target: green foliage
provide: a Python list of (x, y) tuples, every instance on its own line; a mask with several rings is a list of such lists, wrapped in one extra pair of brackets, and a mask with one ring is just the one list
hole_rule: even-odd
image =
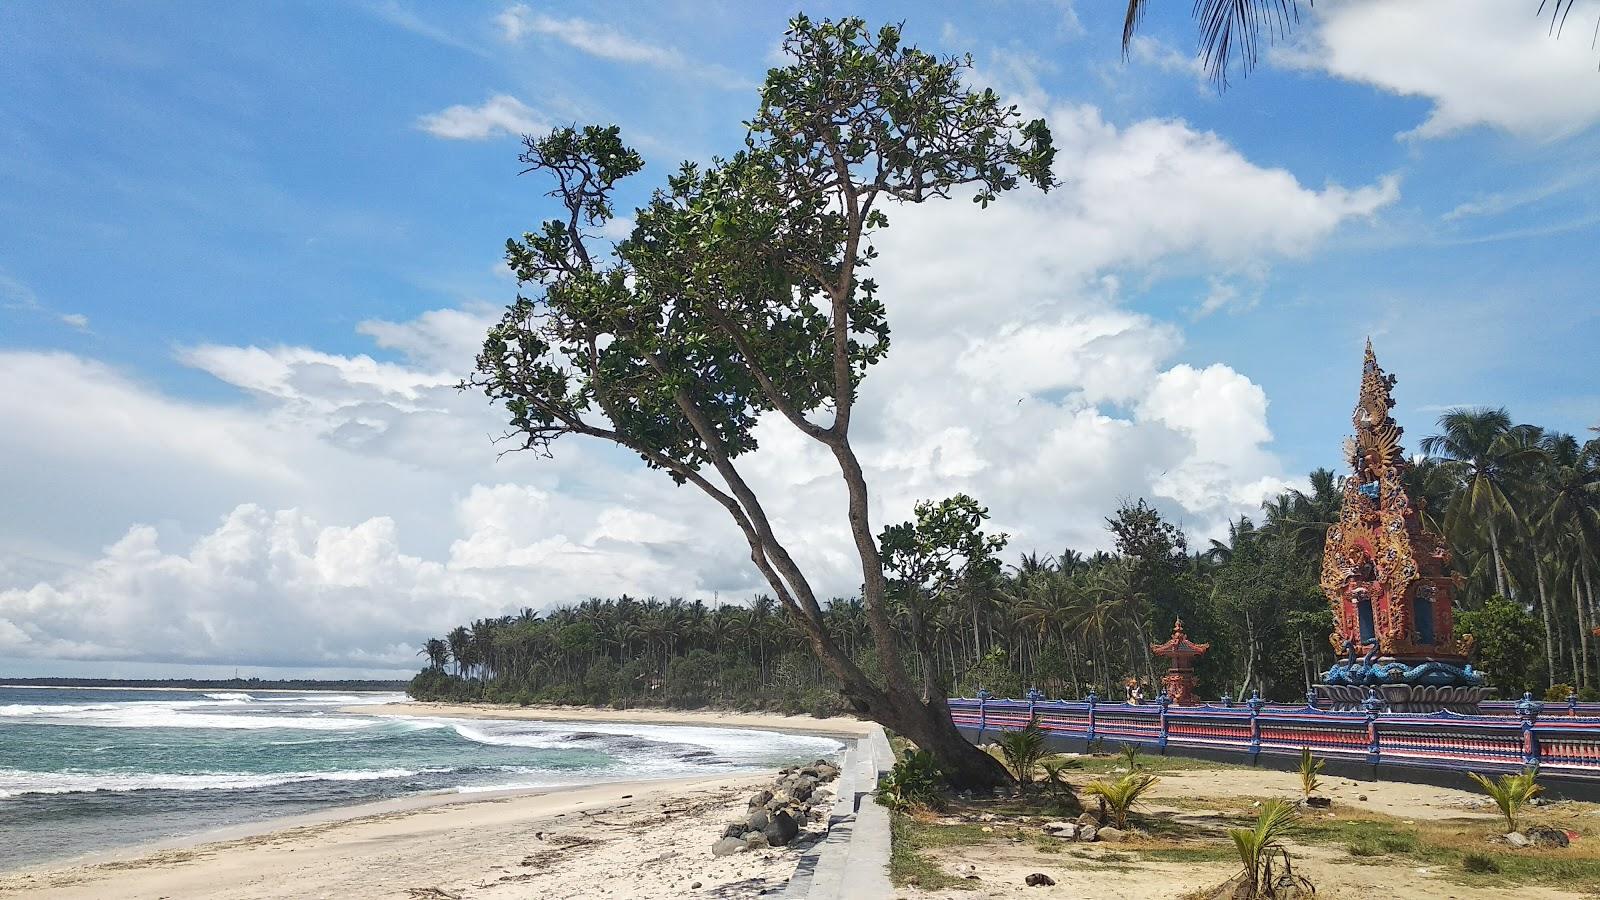
[(1569, 696), (1575, 693), (1574, 689), (1570, 684), (1562, 683), (1556, 683), (1547, 687), (1542, 698), (1547, 702), (1554, 703), (1564, 703), (1568, 700)]
[(1140, 746), (1130, 743), (1123, 743), (1120, 748), (1120, 754), (1124, 765), (1129, 773), (1140, 771), (1142, 767), (1140, 761)]
[(1051, 797), (1058, 806), (1070, 811), (1081, 811), (1081, 802), (1073, 785), (1068, 781), (1063, 773), (1070, 767), (1060, 762), (1046, 760), (1042, 764), (1045, 774), (1045, 784)]
[(1309, 882), (1293, 875), (1291, 858), (1284, 844), (1284, 839), (1298, 817), (1297, 808), (1292, 804), (1279, 798), (1264, 803), (1254, 827), (1229, 829), (1228, 834), (1234, 845), (1242, 866), (1240, 892), (1235, 895), (1245, 900), (1276, 897), (1289, 892), (1296, 887), (1309, 887)]
[(1319, 776), (1325, 767), (1325, 761), (1314, 757), (1309, 747), (1303, 747), (1300, 755), (1298, 770), (1304, 799), (1309, 799), (1314, 793), (1319, 785)]
[(957, 691), (963, 696), (975, 696), (980, 689), (986, 689), (995, 697), (1014, 698), (1023, 696), (1024, 690), (1021, 677), (1015, 669), (1015, 664), (1005, 647), (997, 645), (987, 650), (957, 681)]
[(1461, 613), (1457, 618), (1456, 628), (1459, 633), (1470, 634), (1474, 639), (1476, 657), (1489, 679), (1506, 696), (1518, 696), (1534, 687), (1534, 673), (1538, 670), (1543, 644), (1542, 630), (1539, 622), (1518, 603), (1497, 595), (1488, 599), (1480, 609)]
[(944, 778), (931, 754), (926, 751), (909, 751), (880, 779), (876, 796), (877, 802), (893, 810), (901, 811), (917, 806), (938, 808), (942, 806), (941, 793), (944, 783)]
[(1517, 831), (1517, 817), (1525, 803), (1544, 791), (1543, 787), (1537, 784), (1537, 769), (1529, 768), (1515, 775), (1502, 775), (1494, 780), (1477, 773), (1467, 773), (1490, 797), (1504, 816), (1508, 832)]
[(1045, 754), (1045, 733), (1035, 716), (1030, 719), (1023, 728), (1005, 732), (997, 735), (995, 740), (1013, 774), (1024, 788), (1033, 783), (1035, 767)]
[(1090, 782), (1083, 789), (1083, 793), (1103, 800), (1113, 825), (1121, 829), (1127, 829), (1129, 813), (1140, 801), (1142, 797), (1159, 779), (1156, 775), (1135, 772), (1127, 774), (1114, 781), (1101, 779)]

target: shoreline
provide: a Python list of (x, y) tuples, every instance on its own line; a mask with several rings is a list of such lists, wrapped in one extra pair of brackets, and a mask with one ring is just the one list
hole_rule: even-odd
[[(212, 897), (227, 900), (264, 897), (391, 896), (420, 892), (425, 896), (527, 896), (530, 881), (566, 882), (550, 896), (586, 896), (584, 885), (618, 878), (618, 872), (651, 880), (644, 896), (668, 896), (679, 880), (685, 890), (693, 878), (739, 881), (752, 877), (752, 866), (780, 885), (791, 874), (773, 854), (712, 859), (709, 849), (723, 818), (753, 789), (771, 780), (770, 772), (717, 777), (623, 782), (466, 795), (431, 794), (216, 830), (181, 839), (0, 873), (0, 896), (83, 900), (114, 895), (120, 898)], [(638, 852), (651, 838), (664, 846), (650, 870), (640, 869)], [(651, 827), (671, 821), (675, 811), (682, 821), (671, 828)], [(683, 873), (665, 863), (679, 857)], [(541, 863), (541, 853), (559, 864)], [(517, 891), (501, 893), (500, 882)]]
[(611, 709), (599, 707), (502, 705), (489, 703), (449, 703), (430, 701), (408, 701), (388, 704), (356, 704), (339, 707), (338, 711), (345, 714), (376, 716), (465, 718), (562, 722), (626, 723), (698, 726), (759, 730), (840, 738), (860, 739), (870, 733), (874, 723), (846, 717), (816, 718), (812, 716), (708, 710), (681, 710), (654, 708)]
[[(771, 771), (503, 789), (478, 792), (438, 791), (263, 820), (0, 870), (0, 896), (84, 900), (112, 895), (130, 898), (201, 896), (232, 900), (263, 897), (344, 896), (428, 896), (483, 897), (568, 896), (703, 896), (720, 882), (729, 886), (757, 883), (779, 890), (794, 875), (799, 855), (781, 849), (714, 858), (709, 851), (726, 821), (743, 812), (748, 793), (771, 781)], [(344, 705), (342, 713), (382, 717), (431, 717), (682, 725), (801, 733), (838, 739), (849, 745), (868, 734), (872, 724), (854, 719), (654, 709), (613, 710), (583, 707), (502, 707), (491, 704), (395, 703)], [(630, 881), (620, 892), (601, 885)]]

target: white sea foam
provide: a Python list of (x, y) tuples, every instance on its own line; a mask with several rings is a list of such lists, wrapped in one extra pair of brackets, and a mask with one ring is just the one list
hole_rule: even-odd
[(143, 728), (246, 729), (289, 729), (327, 731), (366, 728), (378, 724), (377, 720), (315, 713), (309, 715), (231, 714), (214, 710), (219, 704), (241, 703), (245, 701), (139, 701), (129, 703), (82, 705), (9, 705), (0, 707), (0, 717), (45, 723), (94, 727)]
[[(602, 752), (621, 761), (647, 763), (659, 768), (667, 761), (685, 762), (694, 756), (704, 756), (723, 765), (759, 765), (776, 758), (832, 755), (844, 748), (840, 742), (829, 738), (748, 730), (692, 726), (609, 723), (552, 723), (503, 720), (445, 720), (437, 720), (451, 728), (462, 738), (479, 744), (557, 750), (591, 750)], [(702, 767), (707, 763), (666, 766), (674, 770)]]
[(433, 769), (417, 770), (391, 768), (375, 770), (270, 773), (258, 774), (226, 773), (119, 773), (35, 772), (0, 768), (0, 799), (33, 794), (57, 794), (151, 790), (173, 790), (177, 791), (257, 789), (287, 784), (320, 781), (352, 782), (410, 777), (427, 772), (447, 772), (451, 769)]
[(251, 695), (243, 693), (224, 693), (207, 693), (203, 696), (215, 700), (226, 700), (251, 701), (255, 699)]

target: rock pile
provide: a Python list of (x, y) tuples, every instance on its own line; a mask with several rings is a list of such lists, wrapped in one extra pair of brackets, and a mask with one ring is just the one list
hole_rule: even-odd
[(825, 787), (839, 777), (840, 770), (835, 764), (820, 759), (809, 765), (782, 769), (772, 789), (762, 789), (750, 798), (745, 816), (725, 826), (721, 838), (712, 847), (713, 855), (722, 856), (763, 848), (787, 846), (797, 838), (808, 822), (825, 820), (831, 802), (832, 790)]
[(1064, 840), (1083, 842), (1122, 842), (1134, 837), (1133, 833), (1102, 824), (1098, 818), (1090, 813), (1084, 813), (1075, 821), (1054, 821), (1043, 824), (1042, 830), (1046, 835)]

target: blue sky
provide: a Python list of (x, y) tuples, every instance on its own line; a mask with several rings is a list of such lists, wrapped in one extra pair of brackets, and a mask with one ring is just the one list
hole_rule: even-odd
[[(739, 598), (757, 589), (730, 531), (697, 504), (603, 447), (571, 446), (549, 463), (493, 459), (493, 410), (451, 391), (483, 326), (516, 290), (498, 266), (504, 238), (534, 226), (550, 207), (537, 181), (517, 177), (517, 131), (568, 123), (618, 123), (648, 161), (626, 198), (635, 203), (676, 163), (733, 150), (792, 8), (778, 4), (22, 3), (0, 7), (0, 417), (0, 493), (11, 513), (0, 527), (0, 670), (146, 672), (241, 663), (298, 671), (390, 671), (439, 623), (620, 591)], [(1062, 144), (1061, 193), (976, 209), (895, 211), (884, 276), (898, 342), (874, 395), (882, 432), (863, 437), (879, 482), (879, 520), (904, 517), (913, 498), (974, 490), (1023, 547), (1091, 546), (1115, 497), (1149, 495), (1201, 538), (1315, 465), (1337, 466), (1366, 335), (1399, 379), (1397, 412), (1412, 447), (1448, 405), (1506, 405), (1518, 419), (1580, 434), (1600, 421), (1593, 252), (1600, 234), (1600, 74), (1584, 22), (1549, 38), (1530, 2), (1319, 3), (1295, 38), (1221, 96), (1198, 76), (1186, 3), (1157, 11), (1125, 63), (1114, 3), (808, 4), (808, 14), (896, 21), (924, 48), (974, 54), (974, 76), (1050, 119)], [(830, 491), (802, 447), (772, 438), (757, 474), (799, 498), (783, 515), (845, 591)]]

